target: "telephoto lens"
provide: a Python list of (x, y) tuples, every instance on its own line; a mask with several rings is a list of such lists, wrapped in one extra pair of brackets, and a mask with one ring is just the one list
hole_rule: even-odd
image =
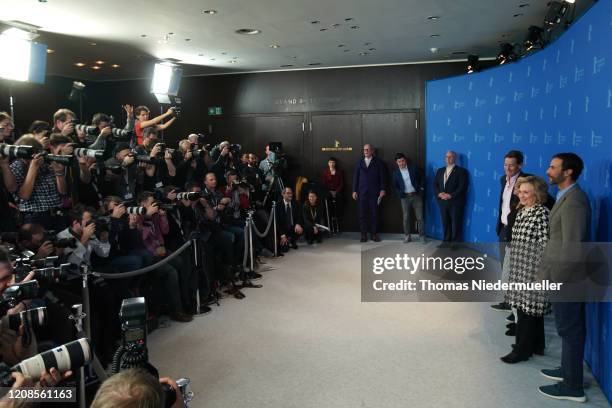
[(51, 267), (36, 269), (34, 271), (36, 279), (44, 280), (48, 282), (52, 282), (56, 283), (65, 281), (69, 273), (73, 267), (71, 263), (66, 263), (56, 267)]
[(93, 158), (97, 160), (101, 160), (103, 158), (104, 154), (104, 150), (98, 150), (83, 148), (75, 148), (73, 153), (75, 157), (86, 157)]
[(199, 192), (179, 192), (181, 193), (177, 193), (177, 199), (180, 200), (185, 200), (196, 201), (202, 197), (201, 193)]
[(18, 146), (0, 143), (0, 156), (8, 157), (12, 159), (21, 158), (27, 159), (31, 159), (34, 154), (36, 153), (34, 148), (31, 146), (22, 145), (24, 146)]
[(126, 207), (126, 213), (129, 214), (143, 215), (146, 214), (146, 208), (142, 207)]
[(10, 286), (3, 291), (2, 296), (2, 300), (11, 303), (18, 303), (24, 300), (31, 299), (38, 295), (39, 287), (37, 280), (30, 280), (30, 281), (18, 283)]
[(45, 372), (55, 367), (59, 372), (63, 373), (69, 370), (74, 371), (91, 362), (92, 356), (90, 345), (86, 338), (82, 338), (44, 352), (25, 360), (18, 364), (12, 367), (12, 371), (16, 371), (20, 372), (27, 378), (32, 378), (37, 379)]
[(52, 240), (51, 241), (56, 248), (76, 248), (77, 246), (77, 242), (76, 238), (72, 237), (70, 238), (56, 238)]
[(22, 311), (17, 314), (12, 314), (4, 316), (2, 320), (4, 326), (5, 320), (8, 321), (8, 327), (18, 333), (20, 325), (28, 326), (36, 332), (47, 323), (47, 311), (46, 307), (40, 307), (38, 308)]
[(54, 162), (65, 165), (71, 165), (74, 161), (74, 156), (70, 155), (61, 155), (45, 154), (44, 157), (44, 161), (47, 163)]

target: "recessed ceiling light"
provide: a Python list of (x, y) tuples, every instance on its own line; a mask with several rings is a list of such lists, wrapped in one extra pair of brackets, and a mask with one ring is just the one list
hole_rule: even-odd
[(325, 31), (328, 29), (326, 28), (321, 28), (320, 31)]
[(311, 21), (311, 24), (318, 24), (321, 22), (318, 20), (315, 20)]
[(350, 49), (346, 49), (344, 50), (342, 51), (344, 52), (350, 52)]
[(342, 25), (338, 23), (334, 23), (336, 24), (332, 24), (333, 29), (334, 28), (336, 28)]
[(187, 42), (192, 40), (189, 38), (185, 38), (186, 43)]
[(41, 3), (45, 3), (48, 1), (46, 0), (37, 0)]
[(117, 64), (112, 64), (111, 67), (117, 69), (115, 68), (119, 68), (121, 66)]
[(260, 34), (262, 30), (250, 28), (241, 28), (243, 29), (238, 29), (235, 31), (237, 34), (246, 35), (253, 35)]
[(280, 45), (276, 44), (270, 44), (269, 47), (272, 48), (276, 49), (280, 47)]
[(465, 51), (456, 51), (451, 53), (453, 54), (451, 55), (463, 55), (468, 53)]
[(86, 65), (87, 64), (80, 62), (76, 62), (78, 63), (73, 64), (78, 67), (82, 67)]
[(522, 8), (528, 7), (531, 5), (528, 3), (524, 3), (522, 4), (521, 4), (517, 7)]
[(355, 19), (353, 18), (345, 18), (346, 23), (347, 22), (352, 21)]
[(430, 16), (426, 18), (429, 20), (434, 21), (439, 19), (441, 17), (437, 16)]
[(221, 55), (227, 55), (227, 52), (221, 52)]
[(434, 47), (432, 47), (431, 49), (430, 47), (430, 52), (432, 53), (436, 53), (438, 52), (438, 48)]
[(89, 45), (94, 46), (98, 45), (97, 44), (96, 42), (90, 42)]
[(101, 65), (105, 63), (105, 61), (99, 60), (98, 60), (94, 62), (97, 63), (95, 64)]
[(201, 57), (205, 55), (203, 53), (199, 53), (199, 54), (197, 55)]
[(369, 51), (372, 52), (376, 51), (376, 48), (369, 48)]
[(98, 70), (101, 68), (98, 66), (92, 66), (91, 68), (94, 70)]
[(319, 62), (317, 63), (310, 63), (307, 65), (312, 66), (317, 66), (322, 64)]
[(363, 46), (369, 46), (373, 43), (369, 42), (367, 42), (363, 44), (365, 45)]
[(514, 14), (513, 17), (516, 18), (524, 15), (522, 14), (524, 13), (516, 13), (518, 14)]
[(168, 35), (174, 35), (174, 33), (173, 32), (169, 32)]
[(239, 58), (235, 56), (231, 58), (235, 60)]
[(367, 52), (360, 52), (359, 55), (361, 56), (365, 56), (370, 54)]
[(147, 34), (141, 34), (142, 39), (143, 38), (146, 38), (147, 36)]
[(53, 49), (48, 48), (47, 51), (48, 54), (51, 54), (55, 52), (55, 50)]
[(209, 15), (213, 15), (218, 13), (218, 11), (216, 10), (211, 9), (207, 10), (203, 10), (202, 13)]
[(431, 34), (430, 37), (432, 38), (436, 38), (441, 36), (438, 34)]
[(356, 30), (360, 28), (358, 25), (354, 25), (350, 27), (351, 29)]
[(341, 47), (339, 48), (344, 47), (345, 47), (345, 44), (340, 44), (336, 47)]
[(231, 60), (228, 62), (233, 64), (239, 62), (236, 60)]
[(293, 67), (293, 65), (291, 64), (286, 64), (279, 66), (282, 68)]
[(215, 61), (215, 58), (210, 58), (211, 61)]

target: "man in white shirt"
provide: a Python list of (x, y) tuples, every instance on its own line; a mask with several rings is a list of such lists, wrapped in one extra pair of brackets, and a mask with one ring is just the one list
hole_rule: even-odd
[(100, 238), (95, 235), (96, 229), (94, 218), (95, 210), (81, 207), (76, 207), (68, 213), (70, 226), (57, 234), (57, 238), (76, 238), (77, 242), (76, 248), (70, 248), (58, 249), (68, 262), (75, 265), (86, 265), (91, 266), (91, 256), (94, 252), (98, 257), (105, 258), (109, 256), (111, 247), (108, 238), (108, 231), (99, 232)]

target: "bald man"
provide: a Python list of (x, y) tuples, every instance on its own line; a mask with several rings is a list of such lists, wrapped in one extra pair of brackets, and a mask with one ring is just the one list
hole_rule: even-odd
[(468, 185), (468, 174), (467, 170), (457, 165), (457, 154), (452, 151), (448, 151), (445, 155), (446, 166), (438, 169), (434, 181), (434, 190), (439, 205), (444, 232), (443, 241), (440, 246), (445, 247), (451, 246), (456, 242), (460, 242), (466, 196)]
[(361, 242), (366, 242), (368, 230), (371, 234), (371, 239), (376, 242), (381, 241), (378, 232), (379, 223), (378, 220), (378, 213), (380, 201), (386, 194), (386, 171), (384, 163), (379, 159), (373, 155), (374, 148), (369, 144), (365, 144), (363, 148), (364, 157), (360, 159), (356, 166), (353, 179), (352, 191), (352, 196), (354, 200), (358, 201), (359, 211), (359, 223), (361, 234)]

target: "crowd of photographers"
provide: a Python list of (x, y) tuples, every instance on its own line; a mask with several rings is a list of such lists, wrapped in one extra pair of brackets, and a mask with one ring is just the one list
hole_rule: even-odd
[[(160, 133), (175, 121), (180, 111), (174, 107), (156, 118), (149, 118), (148, 108), (125, 105), (126, 125), (122, 128), (117, 127), (112, 116), (101, 113), (94, 115), (90, 125), (80, 123), (72, 111), (62, 108), (54, 114), (52, 123), (36, 120), (25, 135), (14, 135), (13, 118), (0, 111), (0, 294), (2, 314), (21, 316), (12, 326), (0, 322), (0, 358), (6, 366), (5, 373), (17, 385), (25, 381), (14, 365), (40, 351), (71, 342), (77, 337), (77, 329), (70, 318), (72, 305), (83, 303), (83, 279), (88, 280), (91, 309), (91, 342), (103, 365), (111, 363), (121, 337), (119, 313), (123, 299), (144, 296), (148, 305), (147, 325), (151, 328), (157, 324), (156, 317), (163, 314), (178, 322), (190, 322), (194, 314), (210, 312), (209, 306), (226, 296), (244, 298), (243, 287), (261, 287), (252, 283), (262, 275), (242, 266), (273, 255), (275, 240), (279, 238), (282, 252), (295, 245), (296, 234), (301, 234), (301, 213), (293, 215), (290, 207), (277, 205), (278, 235), (268, 234), (263, 238), (253, 233), (252, 254), (245, 244), (245, 226), (249, 217), (261, 232), (270, 226), (271, 202), (292, 203), (291, 190), (283, 188), (277, 173), (286, 165), (275, 147), (266, 146), (266, 158), (260, 162), (255, 154), (242, 152), (240, 146), (224, 142), (214, 146), (205, 144), (204, 135), (191, 134), (172, 149), (161, 140)], [(321, 240), (315, 224), (321, 216), (316, 198), (309, 197), (312, 218), (308, 241)], [(67, 375), (54, 368), (41, 373), (38, 384), (53, 386)], [(115, 280), (108, 277), (152, 266), (152, 272)], [(30, 281), (36, 283), (35, 291), (28, 295)], [(40, 320), (33, 310), (45, 310)]]

